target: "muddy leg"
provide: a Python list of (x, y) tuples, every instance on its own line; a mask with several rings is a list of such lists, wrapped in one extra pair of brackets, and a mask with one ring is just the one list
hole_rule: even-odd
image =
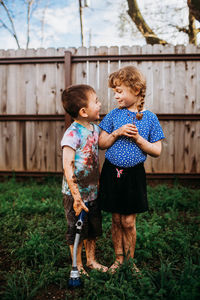
[[(77, 267), (80, 273), (80, 274), (84, 274), (87, 275), (87, 272), (84, 270), (82, 260), (82, 250), (83, 242), (80, 242), (77, 249)], [(72, 261), (73, 263), (73, 245), (70, 245), (70, 249)]]
[(112, 272), (113, 272), (122, 264), (124, 259), (123, 254), (123, 238), (122, 234), (123, 234), (122, 230), (121, 219), (121, 215), (116, 213), (115, 212), (112, 216), (112, 239), (115, 253), (116, 259), (115, 257), (115, 261), (109, 270)]
[(100, 271), (105, 272), (109, 269), (107, 267), (102, 265), (96, 261), (95, 254), (96, 244), (96, 240), (94, 239), (88, 239), (84, 241), (85, 249), (86, 251), (87, 265), (89, 268), (93, 269), (102, 270)]
[[(136, 214), (131, 214), (133, 215), (122, 215), (121, 222), (122, 222), (123, 232), (123, 241), (124, 251), (127, 258), (134, 258), (135, 247), (136, 243)], [(135, 266), (137, 265), (133, 264), (133, 267), (137, 273), (140, 270)]]

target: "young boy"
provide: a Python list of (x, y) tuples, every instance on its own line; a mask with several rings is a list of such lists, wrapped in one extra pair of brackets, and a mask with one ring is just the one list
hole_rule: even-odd
[[(101, 105), (93, 88), (87, 85), (73, 85), (63, 91), (62, 98), (63, 106), (65, 110), (74, 120), (70, 127), (66, 130), (62, 139), (61, 144), (63, 151), (63, 166), (64, 172), (62, 190), (64, 195), (63, 200), (66, 218), (68, 223), (67, 236), (67, 242), (70, 246), (71, 256), (73, 261), (73, 247), (75, 235), (77, 218), (83, 209), (87, 212), (85, 217), (77, 253), (77, 267), (80, 273), (86, 273), (83, 267), (81, 255), (83, 243), (86, 251), (87, 266), (93, 269), (98, 269), (105, 272), (108, 268), (96, 262), (95, 257), (95, 253), (96, 237), (102, 234), (102, 220), (101, 213), (97, 205), (97, 191), (99, 176), (98, 140), (99, 136), (99, 130), (97, 125), (91, 123), (99, 118), (99, 113)], [(88, 200), (88, 208), (83, 202)]]

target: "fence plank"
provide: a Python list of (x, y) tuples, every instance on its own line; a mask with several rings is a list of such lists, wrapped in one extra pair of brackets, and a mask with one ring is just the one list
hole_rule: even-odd
[[(54, 64), (38, 64), (37, 67), (37, 87), (36, 85), (37, 91), (37, 113), (40, 114), (51, 114), (55, 113), (56, 109), (56, 96), (55, 98), (56, 91), (55, 93), (56, 87), (56, 65)], [(46, 50), (41, 48), (37, 50), (37, 55), (45, 56), (45, 52), (48, 56), (54, 55), (55, 53), (55, 49), (50, 48)]]
[[(114, 94), (111, 88), (109, 88), (108, 91), (108, 111), (112, 110), (113, 109), (117, 106), (116, 101), (114, 98)], [(109, 75), (114, 72), (118, 70), (119, 68), (119, 62), (110, 62), (108, 71)], [(108, 54), (113, 55), (118, 55), (119, 53), (119, 49), (116, 45), (115, 47), (110, 47), (108, 51)], [(107, 82), (107, 87), (108, 85), (108, 80)]]
[(62, 138), (65, 130), (65, 125), (61, 122), (55, 122), (56, 124), (55, 123), (56, 128), (55, 145), (56, 168), (55, 170), (57, 171), (61, 171), (63, 169), (62, 166), (62, 156), (61, 141)]
[[(56, 66), (56, 77), (55, 94), (56, 98), (55, 99), (55, 113), (58, 114), (63, 114), (65, 113), (61, 103), (61, 96), (64, 88), (65, 76), (65, 68), (64, 64), (60, 63), (57, 63)], [(64, 56), (65, 48), (59, 48), (61, 49), (57, 49), (57, 51), (56, 55), (59, 56)], [(72, 48), (71, 51), (73, 51)]]
[[(195, 113), (197, 109), (197, 70), (196, 68), (200, 67), (200, 64), (199, 66), (198, 62), (195, 62), (191, 61), (193, 62), (186, 62), (186, 79), (187, 83), (186, 87), (185, 104), (185, 113), (189, 112), (191, 113)], [(185, 47), (185, 52), (187, 53), (196, 52), (196, 47), (193, 45), (187, 45), (186, 49)]]
[(197, 168), (199, 164), (198, 162), (199, 154), (200, 150), (196, 148), (198, 143), (197, 142), (199, 138), (200, 134), (200, 126), (199, 121), (197, 126), (197, 122), (191, 122), (187, 121), (185, 124), (185, 157), (184, 155), (185, 161), (184, 159), (185, 167), (185, 172), (188, 173), (192, 172), (196, 173), (197, 172)]
[[(37, 76), (36, 69), (36, 65), (34, 64), (27, 64), (25, 65), (24, 66), (24, 76), (25, 86), (24, 84), (25, 96), (26, 100), (24, 101), (26, 102), (25, 107), (26, 114), (36, 114), (37, 110), (37, 97), (36, 82)], [(28, 57), (32, 57), (36, 56), (36, 50), (34, 49), (28, 49), (26, 53), (27, 58)]]
[(37, 154), (36, 156), (37, 150), (37, 146), (38, 148), (37, 141), (37, 123), (35, 122), (27, 122), (26, 127), (26, 138), (28, 142), (27, 141), (26, 150), (27, 154), (26, 152), (27, 169), (33, 171), (38, 170), (37, 165)]
[[(89, 64), (88, 71), (89, 69), (88, 76), (88, 84), (91, 85), (96, 91), (98, 88), (98, 84), (99, 66), (98, 62), (89, 62)], [(98, 48), (96, 47), (90, 47), (88, 50), (88, 55), (98, 55)]]
[(184, 157), (185, 153), (184, 149), (185, 147), (185, 122), (181, 121), (180, 121), (176, 123), (174, 127), (174, 138), (175, 136), (174, 143), (174, 170), (179, 173), (184, 173), (185, 171)]
[[(185, 89), (185, 62), (179, 61), (180, 62), (175, 62), (175, 74), (176, 82), (175, 95), (174, 100), (175, 98), (174, 105), (174, 112), (180, 113), (184, 113), (185, 111), (185, 97), (186, 93)], [(176, 46), (175, 48), (175, 52), (178, 53), (183, 53), (185, 52), (185, 48), (182, 46)]]
[[(109, 108), (108, 101), (108, 87), (107, 83), (108, 75), (108, 62), (100, 62), (99, 65), (99, 82), (98, 86), (97, 93), (100, 99), (102, 105), (101, 108), (101, 112), (102, 114), (106, 114), (108, 111), (108, 106)], [(108, 54), (108, 47), (101, 47), (99, 48), (99, 52), (98, 54), (103, 56)]]
[[(162, 91), (166, 91), (162, 94), (162, 98), (158, 96), (160, 102), (157, 108), (155, 108), (155, 102), (153, 102), (153, 106), (156, 112), (166, 112), (170, 113), (173, 112), (173, 106), (174, 84), (174, 62), (166, 61), (159, 63), (160, 66), (158, 66), (162, 71), (158, 73), (160, 73), (161, 77), (161, 81)], [(165, 122), (163, 123), (166, 139), (162, 143), (163, 148), (161, 156), (157, 159), (152, 158), (152, 171), (160, 169), (160, 171), (165, 170), (168, 172), (173, 172), (174, 168), (174, 147), (173, 147), (175, 139), (174, 138), (174, 122), (170, 121), (171, 122)], [(166, 54), (174, 52), (174, 47), (170, 46), (167, 46), (162, 49), (162, 53), (166, 53)], [(159, 86), (160, 81), (159, 78), (155, 78)], [(154, 72), (152, 76), (153, 78), (153, 82), (155, 81)], [(155, 87), (152, 91), (157, 90), (155, 85)], [(154, 63), (151, 64), (154, 65)]]
[[(88, 82), (88, 76), (87, 63), (85, 62), (77, 64), (76, 64), (73, 66), (72, 64), (72, 84), (87, 84)], [(87, 48), (83, 47), (77, 49), (76, 55), (86, 55), (87, 53)]]

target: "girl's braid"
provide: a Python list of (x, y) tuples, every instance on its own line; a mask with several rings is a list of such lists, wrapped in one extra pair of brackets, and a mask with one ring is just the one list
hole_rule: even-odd
[(144, 102), (145, 94), (145, 92), (146, 88), (141, 88), (140, 91), (139, 95), (141, 96), (140, 102), (138, 103), (137, 107), (138, 113), (137, 111), (136, 118), (139, 120), (141, 120), (143, 116), (143, 113), (141, 112), (143, 109), (145, 100)]

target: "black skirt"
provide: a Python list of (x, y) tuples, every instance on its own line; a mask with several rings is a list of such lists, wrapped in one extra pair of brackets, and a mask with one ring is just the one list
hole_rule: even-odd
[(139, 213), (144, 212), (148, 210), (147, 192), (146, 183), (146, 176), (143, 162), (133, 167), (127, 168), (123, 168), (116, 166), (112, 164), (106, 159), (103, 166), (100, 178), (99, 197), (98, 197), (100, 208), (105, 211), (113, 213), (126, 214), (124, 215)]

